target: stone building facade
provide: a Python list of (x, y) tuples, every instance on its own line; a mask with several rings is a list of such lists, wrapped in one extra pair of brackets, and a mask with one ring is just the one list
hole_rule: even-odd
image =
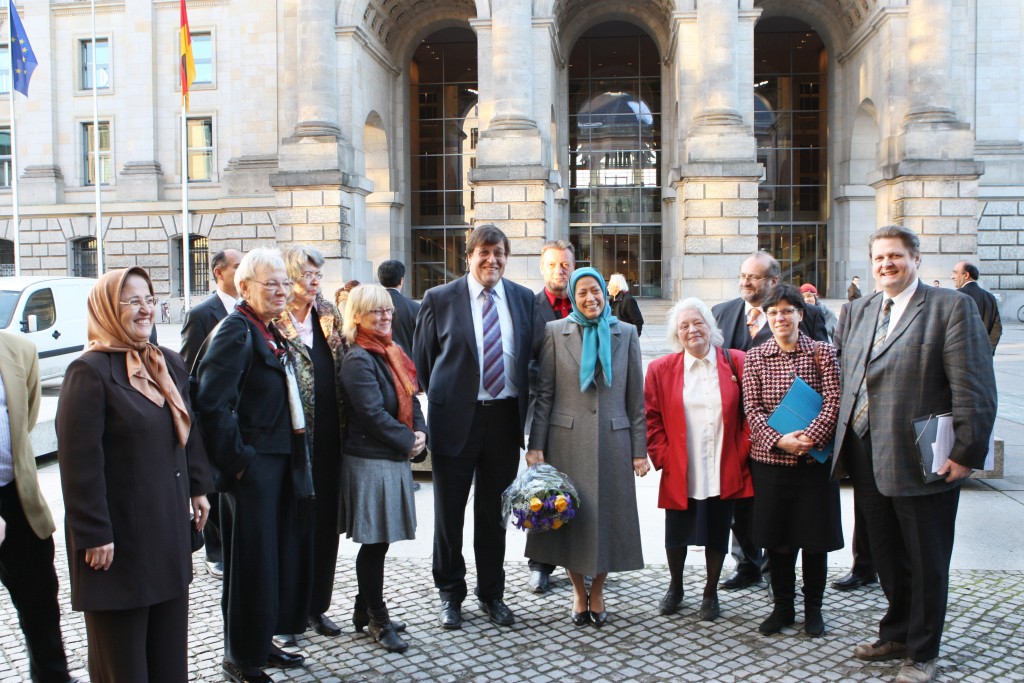
[[(794, 282), (809, 281), (839, 299), (853, 274), (871, 282), (865, 238), (878, 224), (901, 223), (919, 231), (925, 252), (921, 276), (946, 282), (957, 259), (979, 259), (984, 284), (1013, 300), (1024, 287), (1024, 41), (1024, 5), (1012, 0), (532, 0), (188, 0), (200, 78), (192, 93), (188, 127), (190, 219), (197, 262), (223, 247), (248, 248), (290, 241), (312, 244), (327, 256), (327, 289), (351, 278), (372, 282), (377, 263), (392, 256), (408, 263), (407, 289), (414, 295), (465, 272), (461, 254), (467, 229), (479, 221), (499, 224), (513, 240), (509, 277), (539, 287), (538, 250), (547, 239), (572, 239), (580, 262), (624, 273), (638, 296), (699, 295), (711, 301), (734, 296), (739, 262), (757, 247), (774, 252)], [(93, 78), (98, 87), (104, 265), (145, 265), (165, 298), (181, 294), (181, 112), (177, 70), (178, 0), (97, 0), (97, 74), (91, 73), (90, 4), (75, 0), (23, 0), (20, 12), (39, 61), (28, 100), (16, 95), (18, 169), (2, 156), (7, 113), (0, 114), (0, 183), (20, 177), (21, 264), (24, 274), (88, 274), (96, 249), (92, 131)], [(13, 239), (10, 190), (0, 187), (0, 238)], [(196, 295), (207, 289), (207, 269), (192, 263)]]

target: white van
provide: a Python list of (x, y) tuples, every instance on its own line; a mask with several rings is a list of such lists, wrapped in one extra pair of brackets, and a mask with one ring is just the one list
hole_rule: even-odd
[(40, 379), (45, 380), (63, 376), (69, 364), (84, 351), (87, 341), (87, 301), (89, 292), (96, 283), (96, 279), (71, 277), (25, 276), (21, 277), (0, 277), (0, 329), (15, 334), (22, 334), (36, 344), (40, 361)]

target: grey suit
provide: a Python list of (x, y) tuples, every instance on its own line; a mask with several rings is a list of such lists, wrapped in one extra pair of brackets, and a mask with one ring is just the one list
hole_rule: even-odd
[[(837, 477), (848, 471), (854, 484), (856, 501), (864, 509), (872, 556), (890, 607), (879, 625), (879, 639), (906, 643), (909, 658), (926, 662), (937, 657), (945, 616), (949, 571), (960, 482), (924, 484), (911, 419), (931, 414), (953, 413), (955, 438), (951, 459), (962, 465), (979, 469), (983, 464), (996, 413), (996, 388), (988, 338), (973, 304), (964, 294), (919, 283), (901, 317), (872, 358), (868, 358), (884, 297), (878, 293), (849, 303), (842, 342), (843, 391), (837, 428), (833, 475)], [(869, 401), (869, 431), (861, 440), (852, 427), (856, 396), (865, 377)]]

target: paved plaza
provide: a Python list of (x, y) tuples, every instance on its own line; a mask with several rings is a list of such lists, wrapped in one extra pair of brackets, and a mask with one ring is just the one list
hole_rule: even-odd
[[(873, 638), (885, 601), (878, 585), (848, 593), (827, 589), (824, 606), (827, 632), (821, 639), (804, 636), (798, 595), (798, 623), (775, 636), (763, 637), (755, 629), (771, 608), (765, 587), (720, 592), (723, 617), (712, 623), (695, 621), (703, 582), (703, 553), (693, 548), (688, 559), (683, 610), (670, 618), (657, 615), (657, 604), (668, 582), (662, 539), (664, 514), (656, 508), (657, 474), (637, 481), (646, 569), (611, 575), (607, 589), (609, 620), (605, 629), (575, 628), (569, 620), (571, 586), (561, 569), (553, 577), (553, 589), (543, 597), (526, 592), (525, 536), (509, 530), (506, 600), (518, 618), (512, 629), (490, 625), (473, 600), (466, 600), (464, 629), (444, 632), (436, 624), (437, 601), (431, 578), (432, 489), (427, 476), (417, 497), (418, 540), (393, 545), (387, 566), (386, 596), (393, 615), (408, 622), (409, 651), (391, 655), (346, 622), (356, 590), (353, 558), (359, 547), (343, 539), (331, 617), (349, 627), (339, 638), (325, 638), (310, 631), (297, 643), (308, 658), (304, 669), (268, 669), (275, 681), (503, 681), (536, 683), (582, 681), (892, 681), (900, 663), (864, 663), (851, 658), (854, 645)], [(1024, 325), (1008, 324), (995, 362), (1001, 397), (996, 433), (1007, 442), (1004, 478), (968, 482), (961, 497), (946, 630), (938, 665), (938, 681), (1024, 681)], [(223, 644), (219, 604), (221, 583), (206, 572), (201, 552), (195, 556), (196, 577), (191, 591), (190, 674), (193, 681), (219, 681)], [(71, 611), (62, 524), (63, 511), (56, 463), (52, 459), (41, 461), (40, 479), (58, 523), (56, 562), (60, 579), (65, 644), (74, 673), (87, 681), (85, 628), (81, 614)], [(29, 680), (27, 660), (15, 612), (5, 591), (0, 599), (0, 681)], [(665, 353), (664, 328), (653, 315), (642, 339), (645, 362)], [(845, 573), (850, 561), (848, 548), (829, 555), (830, 581)], [(848, 486), (842, 488), (845, 537), (850, 539), (853, 499)], [(176, 330), (160, 325), (161, 341), (174, 348)], [(469, 586), (476, 581), (470, 564)]]

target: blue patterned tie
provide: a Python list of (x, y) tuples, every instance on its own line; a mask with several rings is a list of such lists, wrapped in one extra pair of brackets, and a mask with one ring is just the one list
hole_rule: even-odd
[[(863, 438), (870, 426), (868, 410), (869, 403), (866, 382), (867, 373), (865, 369), (865, 375), (860, 388), (854, 408), (853, 424), (855, 432), (859, 437)], [(890, 318), (890, 313), (893, 303), (893, 299), (886, 299), (883, 304), (882, 315), (875, 332), (873, 343), (869, 355), (868, 360), (872, 359), (886, 339)]]
[(484, 368), (483, 384), (485, 391), (493, 397), (497, 397), (505, 387), (505, 373), (501, 329), (493, 292), (490, 288), (485, 288), (482, 294), (484, 298), (483, 307), (483, 336)]

